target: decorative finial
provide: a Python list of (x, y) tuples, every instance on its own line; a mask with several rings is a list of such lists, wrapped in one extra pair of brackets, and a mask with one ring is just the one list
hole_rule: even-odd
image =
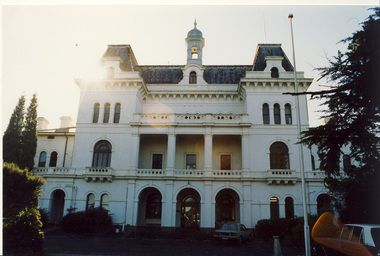
[(196, 28), (197, 24), (196, 20), (195, 18), (194, 24), (194, 28)]

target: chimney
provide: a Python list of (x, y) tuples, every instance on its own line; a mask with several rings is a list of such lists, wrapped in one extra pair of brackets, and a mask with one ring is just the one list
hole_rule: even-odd
[(62, 128), (73, 127), (72, 121), (73, 121), (71, 117), (69, 116), (62, 116), (61, 118), (60, 116), (61, 123), (60, 128)]
[(47, 119), (43, 117), (39, 117), (37, 120), (37, 130), (43, 130), (47, 129), (47, 128), (49, 124), (49, 123)]

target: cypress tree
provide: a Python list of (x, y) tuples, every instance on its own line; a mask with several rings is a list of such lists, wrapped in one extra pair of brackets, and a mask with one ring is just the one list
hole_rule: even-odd
[(22, 132), (22, 136), (21, 140), (22, 144), (22, 148), (21, 161), (19, 165), (21, 169), (27, 168), (30, 170), (34, 167), (34, 158), (36, 153), (37, 141), (37, 105), (38, 107), (36, 95), (35, 93), (32, 98), (25, 117), (24, 128)]
[(24, 117), (25, 107), (25, 96), (20, 96), (18, 103), (15, 108), (10, 119), (8, 126), (3, 136), (3, 161), (6, 162), (14, 163), (18, 165), (20, 162), (20, 158), (22, 154), (21, 150), (22, 146), (21, 139), (22, 141), (22, 133)]

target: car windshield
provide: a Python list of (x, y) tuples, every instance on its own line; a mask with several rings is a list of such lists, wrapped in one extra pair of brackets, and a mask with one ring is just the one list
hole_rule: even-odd
[(376, 248), (380, 248), (380, 228), (372, 228), (371, 230), (371, 234), (373, 238), (375, 245)]
[(225, 224), (222, 226), (222, 230), (238, 230), (238, 228), (237, 224)]

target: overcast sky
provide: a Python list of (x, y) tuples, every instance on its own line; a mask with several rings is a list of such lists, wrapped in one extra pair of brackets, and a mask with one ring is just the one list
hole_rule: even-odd
[[(186, 61), (186, 50), (185, 39), (189, 30), (193, 28), (194, 18), (205, 39), (205, 47), (203, 51), (203, 65), (251, 65), (258, 43), (281, 43), (286, 54), (292, 62), (292, 55), (290, 29), (288, 14), (294, 13), (293, 23), (297, 71), (305, 71), (305, 77), (315, 79), (309, 90), (318, 90), (318, 84), (325, 84), (325, 81), (316, 82), (319, 77), (314, 68), (326, 66), (328, 57), (336, 56), (338, 49), (346, 51), (346, 45), (336, 43), (360, 29), (360, 24), (373, 12), (367, 9), (375, 5), (359, 6), (326, 6), (230, 5), (195, 5), (161, 6), (145, 5), (141, 6), (125, 5), (70, 6), (64, 5), (37, 5), (31, 6), (19, 5), (15, 6), (3, 5), (2, 10), (2, 128), (4, 132), (20, 95), (26, 95), (26, 108), (29, 104), (31, 96), (36, 92), (38, 99), (38, 115), (49, 119), (51, 129), (60, 126), (60, 116), (71, 116), (76, 121), (79, 100), (79, 89), (74, 82), (75, 78), (91, 76), (108, 44), (130, 44), (140, 65), (184, 65)], [(311, 101), (309, 115), (311, 125), (319, 125), (318, 103)]]

